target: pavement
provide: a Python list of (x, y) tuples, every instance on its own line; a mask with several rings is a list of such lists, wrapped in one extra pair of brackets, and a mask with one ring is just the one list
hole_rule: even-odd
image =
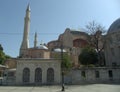
[[(90, 84), (88, 85), (71, 85), (65, 86), (65, 92), (120, 92), (120, 85), (114, 84)], [(61, 92), (61, 86), (0, 86), (0, 92)]]

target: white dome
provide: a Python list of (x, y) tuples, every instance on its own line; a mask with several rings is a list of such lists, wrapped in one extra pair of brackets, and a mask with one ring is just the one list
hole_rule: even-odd
[[(59, 48), (53, 50), (56, 52), (62, 52), (62, 50)], [(63, 52), (67, 52), (65, 51), (67, 50), (63, 49)]]
[(36, 48), (40, 49), (44, 49), (47, 50), (48, 49), (45, 45), (41, 44), (39, 44), (41, 45)]
[(118, 19), (112, 23), (110, 27), (109, 28), (108, 33), (112, 33), (115, 32), (120, 31), (120, 18)]

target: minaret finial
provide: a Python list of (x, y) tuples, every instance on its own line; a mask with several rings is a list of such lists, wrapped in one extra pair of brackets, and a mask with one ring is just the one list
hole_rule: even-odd
[(30, 3), (28, 3), (27, 10), (28, 11), (30, 11)]

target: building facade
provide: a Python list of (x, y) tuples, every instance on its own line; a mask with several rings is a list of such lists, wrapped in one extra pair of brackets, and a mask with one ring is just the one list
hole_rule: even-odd
[(27, 84), (28, 85), (32, 84), (36, 85), (49, 84), (59, 84), (61, 81), (61, 67), (60, 69), (61, 64), (59, 60), (51, 59), (19, 59), (17, 63), (16, 78), (16, 84), (19, 85)]

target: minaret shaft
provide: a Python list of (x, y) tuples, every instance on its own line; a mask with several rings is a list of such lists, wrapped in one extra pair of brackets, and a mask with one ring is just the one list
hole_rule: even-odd
[(35, 33), (34, 42), (34, 48), (37, 47), (37, 42), (38, 44), (37, 37), (37, 33)]
[[(23, 43), (25, 43), (23, 45), (25, 45), (23, 46), (24, 48), (29, 48), (29, 31), (30, 31), (30, 18), (26, 16), (24, 21), (26, 22), (24, 23), (24, 34), (23, 34)], [(25, 46), (25, 47), (24, 46)]]
[(24, 20), (24, 30), (22, 43), (20, 49), (20, 56), (23, 56), (25, 53), (25, 49), (26, 51), (29, 47), (29, 38), (30, 24), (30, 6), (28, 5), (26, 10), (26, 14)]

